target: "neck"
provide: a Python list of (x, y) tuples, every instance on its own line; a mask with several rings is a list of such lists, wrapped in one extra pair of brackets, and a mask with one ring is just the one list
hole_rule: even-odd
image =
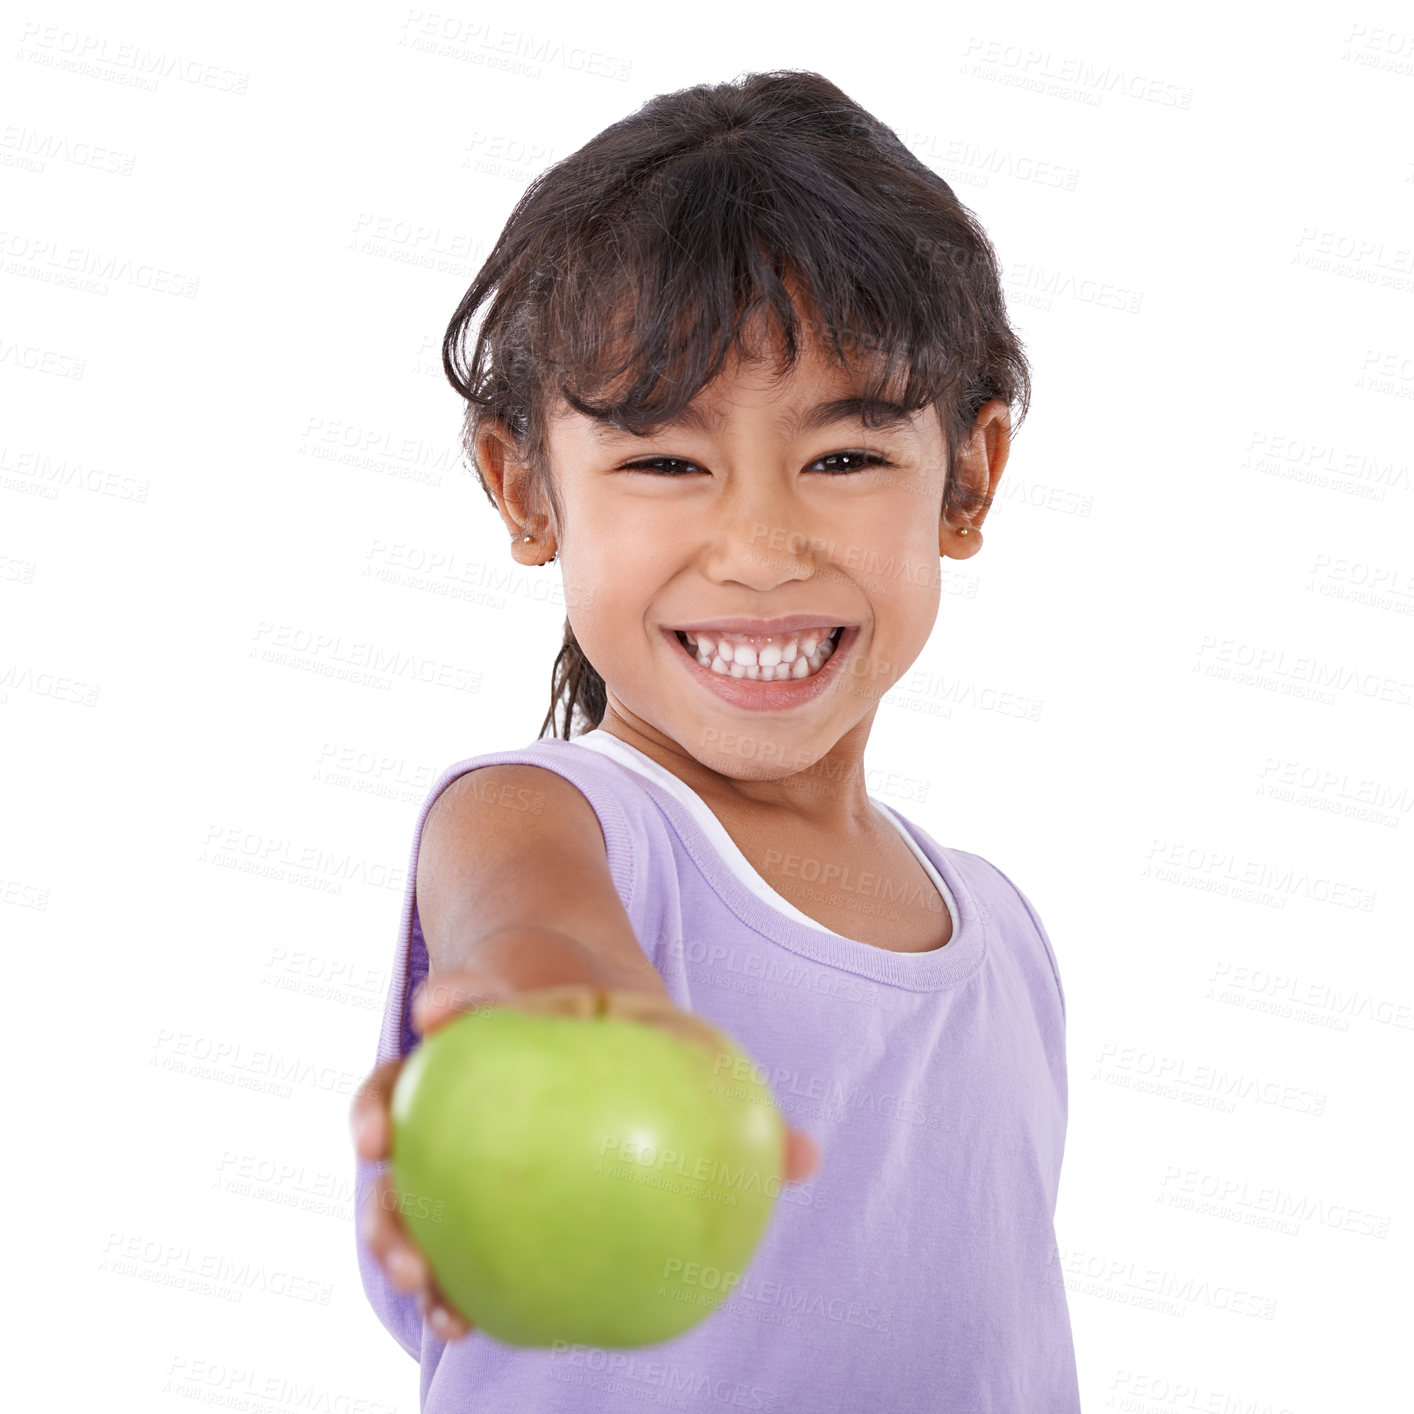
[(718, 814), (749, 806), (764, 815), (778, 810), (811, 829), (843, 835), (874, 829), (874, 810), (868, 798), (863, 756), (875, 708), (819, 757), (808, 759), (798, 770), (786, 770), (773, 776), (741, 776), (724, 774), (699, 760), (675, 740), (623, 709), (611, 695), (599, 730), (634, 747), (689, 786)]

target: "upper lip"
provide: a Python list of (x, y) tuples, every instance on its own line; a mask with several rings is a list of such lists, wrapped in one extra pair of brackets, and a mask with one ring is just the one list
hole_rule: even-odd
[(817, 614), (802, 613), (769, 619), (745, 617), (724, 617), (683, 624), (666, 626), (671, 632), (716, 632), (735, 633), (751, 636), (764, 636), (816, 629), (830, 630), (836, 627), (853, 628), (857, 625), (839, 619)]

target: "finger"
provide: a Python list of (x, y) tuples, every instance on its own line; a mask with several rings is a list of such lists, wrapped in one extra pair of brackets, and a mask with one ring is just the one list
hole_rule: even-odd
[(362, 1233), (365, 1245), (383, 1267), (393, 1285), (399, 1290), (408, 1293), (424, 1289), (430, 1278), (430, 1272), (425, 1259), (408, 1238), (396, 1215), (397, 1196), (387, 1173), (378, 1176), (362, 1219)]
[(532, 1014), (583, 1019), (603, 1014), (609, 1007), (609, 994), (604, 988), (586, 983), (563, 983), (527, 989), (519, 989), (503, 998), (500, 1004), (518, 1011)]
[(377, 1177), (364, 1220), (365, 1243), (383, 1267), (393, 1285), (402, 1292), (415, 1295), (420, 1310), (443, 1340), (459, 1339), (473, 1328), (455, 1309), (437, 1285), (425, 1257), (411, 1240), (396, 1215), (397, 1196), (387, 1173)]
[(457, 1312), (434, 1281), (429, 1283), (426, 1289), (419, 1294), (419, 1308), (425, 1321), (432, 1325), (439, 1337), (446, 1342), (461, 1338), (475, 1328)]
[(358, 1157), (367, 1160), (377, 1160), (387, 1156), (390, 1141), (389, 1110), (390, 1098), (404, 1059), (400, 1057), (383, 1063), (373, 1070), (355, 1095), (350, 1111), (350, 1128)]
[(418, 987), (413, 996), (411, 1010), (414, 1027), (423, 1035), (464, 1012), (495, 1004), (508, 990), (486, 974), (470, 970), (459, 970), (429, 976)]
[(726, 1053), (725, 1040), (719, 1031), (699, 1015), (679, 1009), (666, 994), (613, 989), (605, 992), (603, 1005), (607, 1014), (618, 1018), (636, 1020), (668, 1032), (682, 1039), (702, 1044), (719, 1056)]
[(786, 1181), (791, 1182), (800, 1181), (811, 1176), (819, 1168), (820, 1150), (818, 1145), (808, 1134), (792, 1129), (788, 1131), (786, 1165)]

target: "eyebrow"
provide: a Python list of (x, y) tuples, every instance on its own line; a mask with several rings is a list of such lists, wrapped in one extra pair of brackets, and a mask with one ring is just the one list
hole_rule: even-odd
[[(787, 438), (794, 438), (804, 433), (847, 422), (864, 425), (865, 414), (872, 414), (879, 431), (911, 423), (912, 416), (903, 406), (887, 399), (852, 396), (822, 402), (785, 421), (781, 430)], [(675, 417), (660, 424), (663, 428), (695, 431), (708, 436), (725, 430), (726, 416), (719, 411), (692, 403)], [(615, 425), (610, 414), (596, 414), (594, 431), (597, 436), (606, 439), (628, 431)]]

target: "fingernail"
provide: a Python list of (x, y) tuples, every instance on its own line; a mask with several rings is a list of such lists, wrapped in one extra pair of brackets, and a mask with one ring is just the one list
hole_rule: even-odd
[(430, 1321), (441, 1338), (449, 1339), (453, 1333), (451, 1316), (442, 1306), (435, 1306), (431, 1308)]

